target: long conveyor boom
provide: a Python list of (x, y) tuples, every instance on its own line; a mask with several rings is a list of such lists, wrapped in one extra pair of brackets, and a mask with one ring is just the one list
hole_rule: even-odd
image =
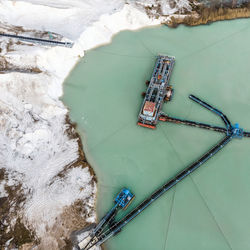
[[(234, 128), (231, 124), (226, 115), (222, 112), (211, 105), (203, 101), (197, 97), (193, 95), (190, 95), (189, 98), (195, 102), (199, 104), (220, 117), (226, 126), (226, 128), (221, 127), (194, 121), (190, 120), (182, 119), (168, 116), (168, 115), (162, 112), (159, 118), (160, 121), (169, 122), (179, 124), (196, 127), (204, 129), (206, 129), (222, 133), (229, 135), (229, 134)], [(245, 137), (250, 137), (250, 133), (248, 132), (244, 132), (242, 129), (242, 136)]]
[(219, 115), (225, 124), (228, 130), (229, 129), (232, 127), (232, 126), (226, 115), (222, 113), (222, 112), (215, 108), (205, 102), (201, 100), (197, 97), (193, 95), (190, 95), (189, 98), (202, 106), (218, 115)]
[(208, 160), (212, 157), (218, 152), (232, 140), (233, 136), (234, 135), (230, 134), (222, 139), (220, 142), (201, 157), (178, 174), (160, 188), (158, 189), (151, 195), (127, 215), (122, 219), (103, 233), (97, 237), (96, 241), (89, 245), (85, 250), (91, 249), (95, 245), (100, 245), (114, 235), (121, 231), (121, 229), (138, 215), (146, 208), (162, 195), (173, 187), (178, 183), (197, 169)]
[(162, 113), (159, 119), (160, 121), (169, 122), (177, 124), (180, 124), (194, 127), (203, 128), (201, 129), (206, 129), (222, 133), (227, 133), (227, 129), (222, 127), (211, 125), (199, 122), (195, 122), (195, 121), (188, 120), (172, 117), (169, 116)]
[(246, 137), (250, 137), (250, 132), (243, 132), (243, 136)]
[(91, 233), (91, 236), (94, 236), (99, 234), (102, 230), (105, 225), (109, 223), (112, 219), (113, 218), (114, 218), (117, 212), (118, 208), (118, 204), (115, 204), (115, 205), (101, 220)]
[(90, 239), (89, 241), (85, 246), (86, 249), (93, 240), (96, 237), (102, 232), (107, 224), (114, 218), (117, 213), (119, 208), (119, 204), (117, 202), (111, 209), (100, 221), (93, 230), (93, 231), (90, 232)]

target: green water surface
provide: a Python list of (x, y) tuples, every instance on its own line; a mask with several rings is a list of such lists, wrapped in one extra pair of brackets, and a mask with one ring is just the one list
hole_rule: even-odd
[[(136, 196), (130, 210), (166, 181), (204, 153), (221, 139), (223, 135), (215, 132), (173, 124), (160, 122), (155, 131), (137, 126), (137, 116), (142, 102), (141, 93), (146, 90), (145, 80), (149, 80), (151, 75), (157, 54), (161, 53), (176, 56), (176, 62), (171, 79), (175, 92), (172, 101), (164, 105), (164, 111), (172, 116), (201, 121), (223, 126), (222, 121), (215, 115), (188, 99), (188, 94), (193, 94), (222, 110), (233, 123), (239, 122), (241, 127), (250, 130), (250, 19), (232, 20), (205, 26), (191, 27), (180, 26), (174, 30), (164, 26), (140, 30), (135, 32), (128, 31), (122, 32), (115, 36), (111, 44), (88, 51), (65, 82), (63, 102), (70, 108), (70, 118), (78, 124), (78, 129), (84, 141), (84, 146), (88, 159), (94, 168), (98, 179), (98, 213), (101, 218), (111, 207), (113, 199), (122, 187), (129, 187)], [(107, 242), (106, 248), (112, 250), (249, 250), (250, 244), (250, 139), (235, 139), (197, 171), (163, 196), (123, 229), (121, 233)]]

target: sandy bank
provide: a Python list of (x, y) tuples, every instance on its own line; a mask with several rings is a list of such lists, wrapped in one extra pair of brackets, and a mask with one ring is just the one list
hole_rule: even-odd
[(48, 37), (48, 30), (57, 39), (67, 38), (75, 42), (75, 46), (71, 49), (60, 47), (49, 47), (31, 44), (11, 39), (1, 38), (0, 51), (0, 79), (2, 83), (0, 87), (0, 123), (1, 127), (0, 142), (0, 204), (4, 204), (0, 212), (2, 216), (1, 222), (4, 226), (1, 232), (0, 247), (10, 249), (17, 247), (30, 250), (31, 246), (41, 249), (66, 249), (71, 246), (69, 239), (70, 231), (81, 228), (88, 223), (96, 220), (95, 206), (96, 192), (96, 179), (93, 171), (86, 161), (82, 148), (80, 137), (68, 119), (68, 110), (59, 99), (63, 93), (63, 82), (79, 59), (83, 57), (85, 51), (111, 41), (113, 35), (122, 30), (133, 30), (162, 23), (166, 23), (172, 26), (182, 23), (193, 25), (203, 24), (218, 20), (245, 17), (249, 17), (249, 7), (208, 9), (193, 4), (193, 1), (184, 0), (180, 1), (156, 1), (152, 0), (138, 1), (109, 0), (104, 2), (99, 0), (61, 0), (56, 3), (50, 0), (24, 1), (12, 1), (0, 0), (0, 31), (33, 36)]

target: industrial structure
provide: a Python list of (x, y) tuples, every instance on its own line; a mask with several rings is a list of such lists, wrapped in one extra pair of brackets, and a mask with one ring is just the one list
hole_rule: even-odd
[(33, 43), (37, 43), (45, 45), (56, 46), (62, 46), (66, 47), (71, 48), (73, 47), (74, 43), (70, 42), (66, 42), (51, 40), (36, 38), (23, 36), (15, 35), (10, 34), (0, 33), (0, 36), (11, 38), (18, 39), (24, 41)]
[[(138, 215), (142, 213), (145, 209), (165, 193), (192, 173), (205, 163), (228, 144), (231, 141), (235, 138), (241, 139), (244, 137), (250, 137), (250, 132), (246, 132), (235, 123), (234, 127), (224, 113), (198, 98), (192, 95), (189, 96), (189, 98), (220, 117), (225, 125), (225, 127), (221, 127), (203, 123), (170, 117), (161, 111), (162, 100), (162, 96), (166, 95), (166, 90), (168, 86), (168, 82), (165, 77), (163, 83), (165, 93), (162, 88), (157, 87), (157, 97), (153, 99), (152, 89), (148, 90), (146, 96), (142, 105), (139, 116), (139, 125), (150, 128), (154, 128), (158, 121), (170, 122), (212, 130), (216, 132), (223, 133), (225, 134), (224, 138), (199, 158), (171, 179), (157, 189), (153, 193), (130, 212), (118, 221), (114, 222), (114, 216), (112, 217), (113, 223), (108, 224), (108, 221), (110, 221), (109, 216), (103, 218), (96, 228), (91, 232), (89, 237), (85, 239), (78, 245), (80, 249), (88, 250), (95, 246), (99, 246), (110, 238), (118, 233), (130, 222)], [(162, 71), (166, 63), (169, 65), (168, 69), (170, 73), (175, 59), (165, 56), (158, 56), (156, 66), (152, 78), (156, 77), (161, 72), (166, 72), (167, 67)], [(155, 103), (155, 108), (153, 112), (145, 113), (144, 110), (148, 111), (147, 102)], [(108, 225), (105, 230), (105, 227), (97, 228), (104, 218), (106, 225)], [(152, 83), (149, 87), (150, 88), (154, 87), (154, 84), (160, 84), (151, 79)], [(152, 118), (151, 120), (140, 115), (144, 115)], [(161, 90), (164, 94), (159, 94)], [(165, 63), (166, 60), (170, 61)], [(98, 228), (98, 234), (96, 232)]]
[(169, 85), (169, 82), (173, 67), (174, 66), (175, 58), (173, 57), (163, 55), (159, 55), (157, 58), (153, 73), (150, 81), (146, 81), (148, 88), (145, 94), (144, 93), (145, 97), (138, 117), (138, 125), (154, 129), (159, 119), (164, 101), (170, 101), (173, 94), (173, 90), (171, 85)]
[(87, 238), (83, 241), (77, 246), (81, 249), (88, 247), (88, 245), (98, 240), (98, 237), (103, 230), (104, 230), (107, 225), (112, 226), (114, 223), (114, 218), (120, 209), (121, 209), (125, 210), (131, 203), (135, 197), (130, 191), (129, 189), (125, 188), (123, 188), (119, 193), (114, 200), (115, 205), (114, 205), (110, 210), (100, 221), (94, 228), (90, 233)]

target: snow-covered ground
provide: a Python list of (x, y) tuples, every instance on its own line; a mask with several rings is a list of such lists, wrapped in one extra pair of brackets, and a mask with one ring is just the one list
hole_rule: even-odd
[[(64, 239), (68, 238), (71, 230), (77, 225), (69, 226), (69, 221), (74, 220), (79, 214), (64, 212), (73, 210), (75, 204), (80, 200), (85, 213), (80, 214), (85, 221), (94, 222), (96, 218), (95, 209), (96, 184), (87, 165), (79, 163), (79, 148), (78, 139), (70, 136), (69, 129), (72, 134), (76, 133), (66, 122), (67, 109), (59, 99), (63, 92), (62, 84), (67, 75), (85, 51), (101, 44), (109, 42), (114, 34), (125, 29), (137, 29), (145, 26), (156, 25), (167, 19), (169, 14), (191, 9), (188, 0), (159, 1), (147, 0), (143, 1), (107, 0), (36, 0), (16, 1), (0, 0), (0, 33), (14, 31), (21, 35), (48, 36), (48, 31), (59, 34), (57, 38), (65, 37), (72, 40), (75, 44), (73, 48), (49, 47), (20, 42), (6, 38), (0, 38), (0, 101), (0, 166), (5, 172), (4, 180), (0, 181), (0, 198), (8, 196), (8, 187), (18, 187), (20, 193), (24, 198), (20, 200), (11, 199), (7, 232), (14, 229), (17, 218), (21, 219), (25, 226), (34, 232), (35, 238), (39, 239), (40, 249), (61, 249), (65, 244)], [(149, 7), (153, 14), (156, 8), (160, 8), (163, 16), (157, 19), (151, 18), (146, 14), (144, 7)], [(11, 237), (6, 243), (6, 248), (11, 248)]]

